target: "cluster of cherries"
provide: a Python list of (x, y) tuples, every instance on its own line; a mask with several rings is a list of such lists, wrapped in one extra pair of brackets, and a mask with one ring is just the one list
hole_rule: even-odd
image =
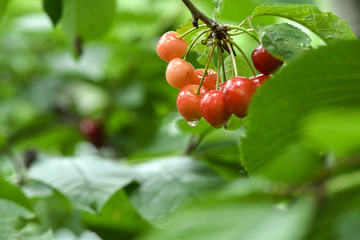
[(164, 34), (159, 40), (156, 49), (157, 53), (161, 59), (169, 62), (166, 71), (166, 79), (169, 84), (174, 87), (180, 89), (177, 99), (177, 108), (179, 112), (191, 125), (195, 125), (202, 117), (215, 128), (219, 128), (225, 125), (233, 114), (240, 118), (246, 117), (248, 107), (252, 97), (258, 87), (262, 85), (264, 81), (270, 77), (269, 75), (281, 66), (283, 62), (269, 54), (261, 45), (254, 50), (252, 54), (252, 60), (255, 68), (262, 74), (248, 78), (240, 76), (236, 76), (222, 83), (218, 83), (219, 79), (216, 72), (210, 69), (194, 69), (192, 64), (182, 59), (187, 50), (188, 46), (187, 42), (176, 32), (171, 31)]

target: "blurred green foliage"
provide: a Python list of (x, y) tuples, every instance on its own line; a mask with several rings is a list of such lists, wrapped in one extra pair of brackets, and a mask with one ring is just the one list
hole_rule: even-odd
[[(190, 127), (176, 111), (177, 90), (165, 83), (165, 71), (167, 63), (158, 58), (155, 49), (159, 37), (166, 31), (174, 30), (191, 19), (191, 15), (180, 0), (108, 0), (104, 1), (96, 0), (2, 0), (0, 4), (0, 148), (0, 240), (43, 240), (192, 239), (275, 239), (291, 240), (302, 239), (356, 239), (360, 225), (359, 210), (359, 95), (360, 81), (359, 42), (340, 42), (316, 49), (325, 43), (311, 35), (315, 49), (288, 61), (280, 72), (257, 93), (247, 118), (240, 119), (233, 117), (225, 129), (214, 129), (202, 119), (195, 128)], [(194, 0), (194, 4), (208, 15), (215, 14), (222, 23), (238, 24), (258, 6), (265, 3), (313, 4), (314, 1), (226, 0), (222, 1)], [(331, 19), (324, 19), (324, 14), (317, 12), (315, 24), (308, 27), (320, 36), (348, 34), (346, 38), (354, 38), (345, 23), (331, 15)], [(80, 131), (79, 124), (83, 118), (96, 119), (104, 128), (104, 146), (96, 149)], [(234, 37), (248, 55), (258, 45), (249, 37)], [(272, 16), (254, 19), (254, 24), (277, 24), (279, 19)], [(250, 74), (243, 58), (238, 56), (239, 73)], [(197, 68), (202, 67), (197, 54), (191, 53), (188, 59)], [(226, 61), (228, 75), (232, 75), (230, 57)], [(305, 18), (311, 13), (304, 11), (298, 15)], [(335, 32), (336, 23), (341, 23), (342, 28)]]

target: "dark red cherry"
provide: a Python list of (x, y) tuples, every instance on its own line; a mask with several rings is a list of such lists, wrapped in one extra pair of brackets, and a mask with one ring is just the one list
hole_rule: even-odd
[(259, 72), (265, 75), (268, 75), (272, 73), (278, 69), (279, 67), (283, 65), (283, 61), (274, 57), (261, 45), (260, 45), (253, 51), (252, 56), (252, 60), (255, 67)]
[(201, 100), (201, 113), (204, 119), (214, 127), (219, 128), (226, 124), (228, 120), (229, 120), (231, 116), (231, 112), (226, 108), (222, 93), (222, 91), (218, 90), (212, 90), (205, 94), (203, 98)]
[(265, 81), (270, 78), (270, 75), (266, 75), (260, 74), (259, 75), (250, 77), (249, 79), (253, 81), (256, 86), (258, 87), (262, 86)]

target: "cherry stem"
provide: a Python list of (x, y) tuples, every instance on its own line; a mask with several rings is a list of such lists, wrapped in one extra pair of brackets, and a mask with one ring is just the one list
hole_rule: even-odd
[(223, 77), (222, 82), (226, 82), (226, 76), (225, 67), (223, 53), (222, 49), (218, 44), (218, 51), (220, 54), (222, 66), (222, 71)]
[(195, 27), (190, 29), (190, 30), (187, 31), (182, 34), (177, 38), (181, 39), (185, 37), (185, 36), (196, 30), (200, 28), (206, 27), (206, 25), (204, 24), (202, 25), (201, 25), (196, 28)]
[(206, 33), (212, 31), (210, 30), (205, 30), (199, 34), (191, 43), (183, 59), (183, 60), (187, 60), (186, 59), (188, 56), (192, 48), (196, 42), (200, 37)]
[(204, 69), (204, 73), (203, 74), (198, 88), (196, 92), (197, 96), (198, 95), (200, 94), (200, 90), (203, 83), (205, 77), (207, 73), (208, 68), (211, 61), (212, 55), (213, 55), (216, 44), (213, 41), (213, 44), (210, 50), (210, 53), (209, 53), (207, 61)]
[[(238, 76), (238, 74), (236, 62), (235, 55), (231, 44), (233, 44), (227, 40), (226, 43), (229, 49), (232, 60), (233, 68), (233, 77)], [(231, 39), (230, 40), (231, 42)]]
[(222, 51), (219, 45), (217, 43), (217, 62), (218, 60), (217, 68), (218, 72), (217, 75), (216, 86), (216, 90), (219, 90), (220, 74), (221, 63), (222, 64), (223, 64), (221, 60), (222, 60), (221, 58), (221, 54), (220, 52)]
[[(249, 30), (238, 26), (227, 26), (228, 31), (229, 30), (234, 30), (232, 29), (239, 30), (240, 30), (244, 32), (245, 33), (246, 33), (256, 41), (259, 45), (261, 44), (258, 38), (249, 31), (250, 29)], [(251, 30), (253, 30), (252, 28)]]
[[(235, 36), (240, 35), (245, 33), (247, 33), (243, 31), (241, 32), (228, 33), (229, 36)], [(254, 29), (248, 29), (248, 31), (254, 31)]]
[(239, 45), (237, 45), (231, 38), (230, 40), (231, 44), (235, 46), (237, 48), (244, 58), (249, 66), (254, 77), (255, 75), (256, 77), (256, 72), (248, 57), (246, 56), (245, 52), (241, 49)]

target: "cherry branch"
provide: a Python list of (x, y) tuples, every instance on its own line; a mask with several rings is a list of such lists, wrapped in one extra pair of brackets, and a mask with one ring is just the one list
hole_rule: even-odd
[(227, 36), (226, 35), (225, 27), (218, 22), (218, 21), (211, 19), (208, 17), (195, 6), (191, 1), (192, 0), (182, 0), (183, 4), (184, 3), (191, 13), (193, 18), (192, 23), (195, 28), (198, 28), (198, 20), (200, 20), (206, 24), (208, 28), (209, 28), (216, 34), (219, 39), (223, 39)]

